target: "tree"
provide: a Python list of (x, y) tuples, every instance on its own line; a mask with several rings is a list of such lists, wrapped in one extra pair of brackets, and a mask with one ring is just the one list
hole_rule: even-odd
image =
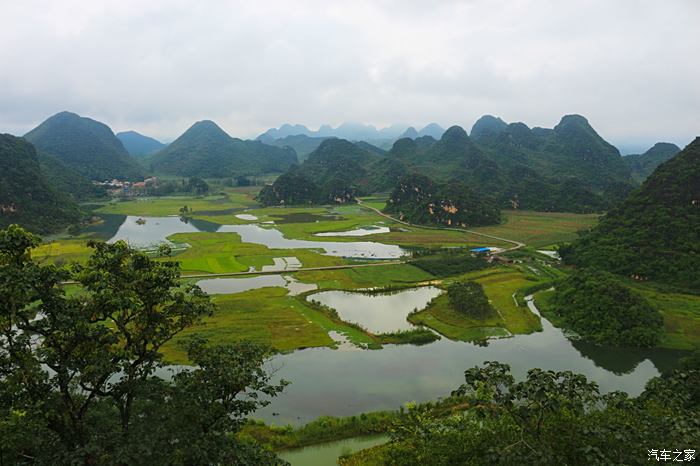
[(192, 192), (197, 195), (203, 195), (209, 192), (209, 186), (203, 179), (196, 177), (191, 177), (188, 181), (188, 190)]
[(236, 180), (236, 185), (240, 187), (245, 187), (250, 186), (253, 184), (251, 180), (247, 177), (243, 176), (238, 176)]
[[(689, 448), (683, 445), (696, 445), (700, 437), (700, 419), (697, 415), (698, 403), (692, 394), (700, 379), (700, 370), (675, 371), (652, 379), (639, 397), (631, 398), (621, 392), (601, 394), (596, 384), (587, 380), (585, 376), (568, 371), (560, 372), (531, 368), (524, 380), (516, 381), (507, 365), (492, 361), (465, 371), (465, 383), (451, 394), (467, 408), (461, 412), (439, 416), (427, 407), (412, 406), (394, 428), (391, 442), (381, 452), (382, 464), (403, 465), (480, 465), (487, 464), (510, 465), (570, 465), (649, 464), (648, 450), (655, 448)], [(679, 447), (661, 447), (667, 444)]]
[[(130, 249), (123, 241), (112, 244), (89, 242), (94, 252), (86, 264), (66, 268), (38, 264), (31, 259), (31, 249), (39, 244), (39, 239), (14, 225), (0, 232), (0, 421), (0, 457), (12, 464), (64, 464), (145, 465), (228, 464), (273, 463), (277, 460), (254, 445), (242, 444), (233, 436), (246, 415), (268, 402), (261, 397), (275, 396), (286, 383), (270, 384), (270, 376), (261, 368), (269, 353), (267, 348), (244, 342), (214, 347), (199, 339), (191, 342), (187, 352), (194, 366), (167, 379), (155, 376), (165, 370), (158, 350), (176, 335), (213, 311), (212, 302), (196, 285), (180, 286), (178, 263), (154, 261), (145, 254)], [(61, 281), (76, 281), (81, 290), (67, 295)]]
[(466, 315), (472, 318), (483, 319), (494, 313), (493, 309), (481, 285), (475, 282), (456, 282), (448, 286), (447, 293), (450, 305), (455, 311)]

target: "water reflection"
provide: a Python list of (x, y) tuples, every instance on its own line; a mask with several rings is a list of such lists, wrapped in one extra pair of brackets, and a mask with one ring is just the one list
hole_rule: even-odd
[(438, 288), (429, 286), (388, 293), (374, 294), (365, 294), (361, 292), (337, 291), (328, 291), (312, 294), (306, 299), (317, 301), (336, 310), (342, 320), (358, 324), (375, 334), (414, 328), (414, 325), (406, 320), (409, 313), (416, 309), (423, 309), (434, 298), (443, 292)]
[(222, 225), (218, 232), (234, 232), (239, 234), (243, 242), (262, 244), (269, 248), (288, 249), (306, 248), (323, 250), (325, 255), (344, 257), (376, 259), (388, 259), (401, 257), (407, 253), (399, 246), (373, 242), (345, 242), (315, 241), (292, 239), (285, 238), (282, 232), (274, 228), (266, 228), (253, 224), (245, 225)]
[(160, 244), (172, 244), (166, 237), (176, 233), (201, 232), (214, 232), (218, 230), (220, 225), (202, 220), (190, 219), (186, 221), (179, 217), (149, 217), (127, 216), (114, 235), (107, 241), (111, 243), (121, 240), (125, 241), (133, 247), (140, 248), (154, 247)]
[(396, 409), (405, 402), (434, 400), (447, 395), (462, 383), (464, 370), (491, 360), (499, 361), (510, 365), (515, 376), (522, 379), (530, 368), (538, 367), (547, 370), (563, 371), (568, 370), (584, 374), (588, 379), (597, 382), (602, 392), (622, 390), (633, 396), (640, 394), (649, 379), (674, 366), (684, 352), (659, 349), (632, 351), (626, 348), (602, 348), (569, 341), (560, 330), (552, 326), (546, 319), (542, 319), (543, 332), (490, 341), (486, 346), (442, 339), (424, 346), (402, 345), (386, 345), (384, 349), (348, 352), (322, 348), (307, 349), (275, 357), (269, 364), (271, 369), (277, 370), (276, 376), (289, 380), (293, 383), (268, 406), (256, 412), (255, 417), (274, 423), (305, 423), (323, 415), (346, 416), (382, 409)]

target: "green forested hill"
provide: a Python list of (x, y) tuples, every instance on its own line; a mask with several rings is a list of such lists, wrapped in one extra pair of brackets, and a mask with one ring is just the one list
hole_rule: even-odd
[(640, 189), (634, 192), (618, 207), (609, 212), (595, 228), (570, 245), (561, 248), (561, 255), (566, 262), (579, 266), (594, 267), (643, 280), (654, 280), (700, 290), (700, 137), (696, 139), (677, 155), (657, 168), (642, 185)]
[(201, 121), (196, 123), (169, 145), (155, 154), (151, 161), (151, 167), (157, 173), (184, 176), (210, 177), (215, 178), (254, 175), (265, 173), (285, 171), (297, 162), (297, 156), (293, 149), (276, 147), (257, 141), (236, 139), (231, 137), (212, 121)]
[(632, 178), (636, 181), (640, 183), (646, 179), (654, 170), (657, 166), (675, 156), (681, 149), (673, 143), (658, 142), (643, 154), (632, 154), (624, 157), (623, 159), (630, 168), (632, 174)]
[(579, 115), (565, 115), (553, 129), (531, 128), (522, 123), (505, 124), (502, 120), (487, 116), (481, 118), (472, 129), (476, 143), (494, 160), (504, 167), (510, 168), (524, 166), (533, 170), (541, 176), (554, 179), (576, 178), (594, 191), (602, 191), (611, 184), (622, 182), (632, 184), (630, 170), (617, 149), (598, 135), (585, 118)]
[(137, 162), (129, 154), (107, 125), (69, 112), (61, 112), (49, 118), (24, 136), (38, 151), (43, 151), (57, 158), (64, 165), (76, 171), (91, 180), (123, 179), (136, 180), (143, 176), (143, 171)]
[(317, 150), (338, 161), (338, 171), (327, 170), (312, 160), (313, 155), (298, 168), (302, 174), (321, 188), (328, 184), (350, 186), (357, 192), (380, 192), (391, 191), (403, 176), (413, 174), (421, 174), (442, 185), (454, 180), (464, 184), (480, 198), (491, 201), (503, 208), (509, 208), (587, 213), (604, 211), (618, 203), (635, 187), (630, 177), (630, 170), (616, 149), (601, 138), (582, 116), (568, 114), (554, 129), (530, 128), (521, 123), (507, 124), (498, 118), (490, 116), (483, 117), (474, 125), (472, 138), (459, 126), (450, 127), (438, 141), (429, 136), (398, 139), (386, 154), (377, 157), (375, 153), (369, 154), (356, 144), (341, 140), (324, 148), (325, 141)]
[(412, 223), (425, 224), (436, 224), (454, 227), (464, 227), (497, 224), (500, 222), (500, 210), (495, 204), (478, 196), (464, 183), (457, 181), (452, 181), (442, 185), (435, 184), (427, 176), (415, 174), (402, 177), (392, 192), (387, 204), (385, 211), (396, 214), (401, 219)]
[(43, 174), (34, 147), (24, 139), (2, 133), (0, 137), (0, 228), (4, 228), (13, 223), (17, 223), (33, 231), (43, 233), (51, 232), (79, 220), (80, 214), (76, 204), (69, 196), (54, 189)]
[[(260, 200), (267, 205), (307, 203), (308, 202), (333, 203), (343, 203), (353, 201), (355, 196), (370, 193), (369, 168), (374, 161), (381, 159), (379, 155), (365, 151), (347, 140), (333, 138), (324, 140), (317, 149), (312, 152), (304, 163), (292, 169), (288, 174), (280, 176), (273, 185), (264, 188), (260, 195)], [(303, 183), (304, 187), (294, 186)]]
[(37, 156), (42, 173), (50, 185), (55, 189), (66, 194), (79, 201), (91, 198), (107, 196), (104, 188), (95, 185), (86, 177), (77, 171), (67, 166), (55, 157), (48, 154), (42, 151), (38, 151)]
[(153, 138), (146, 136), (134, 131), (126, 131), (115, 134), (116, 136), (121, 142), (130, 155), (137, 157), (140, 156), (145, 156), (155, 152), (166, 146), (164, 144)]

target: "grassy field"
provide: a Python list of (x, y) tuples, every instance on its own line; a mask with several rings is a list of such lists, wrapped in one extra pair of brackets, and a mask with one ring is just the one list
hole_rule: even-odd
[(527, 211), (503, 210), (502, 215), (504, 219), (502, 225), (472, 228), (476, 231), (522, 242), (532, 247), (543, 248), (562, 242), (570, 241), (576, 238), (576, 232), (593, 226), (597, 222), (598, 214), (592, 214), (555, 213)]
[(648, 287), (640, 286), (635, 288), (660, 310), (664, 320), (664, 332), (659, 346), (668, 348), (683, 349), (700, 349), (700, 296), (678, 293), (660, 292)]
[(299, 272), (294, 275), (298, 280), (308, 283), (316, 283), (320, 289), (352, 289), (374, 287), (381, 287), (393, 285), (401, 285), (429, 281), (435, 279), (432, 275), (411, 265), (405, 264), (397, 264), (378, 267), (366, 267), (350, 269)]
[(184, 274), (199, 273), (219, 273), (247, 271), (252, 265), (258, 269), (265, 265), (272, 265), (274, 257), (297, 257), (304, 267), (311, 267), (339, 265), (347, 262), (341, 258), (322, 255), (310, 249), (270, 249), (263, 245), (241, 242), (240, 237), (237, 233), (213, 233), (200, 232), (196, 233), (181, 233), (173, 235), (168, 238), (177, 243), (186, 243), (191, 246), (173, 258), (181, 263), (182, 270)]
[(334, 346), (334, 342), (327, 333), (332, 330), (346, 334), (352, 342), (370, 344), (374, 341), (368, 336), (355, 328), (336, 323), (321, 313), (306, 305), (302, 299), (287, 295), (287, 290), (277, 287), (258, 289), (231, 295), (219, 295), (212, 298), (217, 306), (217, 310), (212, 317), (205, 318), (202, 324), (185, 330), (161, 350), (167, 362), (182, 363), (188, 362), (182, 345), (191, 335), (197, 335), (206, 338), (214, 344), (246, 339), (269, 345), (276, 350), (283, 351), (312, 347)]
[(91, 248), (87, 247), (85, 239), (59, 239), (44, 243), (32, 251), (32, 257), (40, 261), (45, 261), (51, 263), (82, 262), (86, 261), (92, 252)]
[(186, 205), (193, 211), (224, 211), (230, 209), (243, 209), (257, 205), (253, 199), (251, 193), (228, 190), (223, 194), (214, 194), (202, 197), (186, 196), (151, 197), (137, 198), (126, 201), (113, 201), (96, 211), (100, 213), (146, 216), (159, 216), (178, 215), (181, 207)]

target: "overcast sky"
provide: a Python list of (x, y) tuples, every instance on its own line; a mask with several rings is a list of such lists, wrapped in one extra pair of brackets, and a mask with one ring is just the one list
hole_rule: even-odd
[(553, 127), (564, 113), (584, 114), (603, 137), (616, 144), (665, 140), (685, 145), (700, 131), (700, 0), (595, 0), (354, 1), (193, 1), (0, 0), (0, 131), (21, 135), (57, 111), (68, 110), (108, 123), (115, 132), (130, 129), (170, 141), (197, 120), (212, 119), (233, 136), (253, 137), (266, 129), (289, 121), (317, 128), (320, 124), (356, 121), (382, 126), (400, 122), (418, 126), (434, 121), (446, 127), (456, 123), (468, 129), (481, 114), (494, 114), (509, 122), (522, 121), (531, 126)]

